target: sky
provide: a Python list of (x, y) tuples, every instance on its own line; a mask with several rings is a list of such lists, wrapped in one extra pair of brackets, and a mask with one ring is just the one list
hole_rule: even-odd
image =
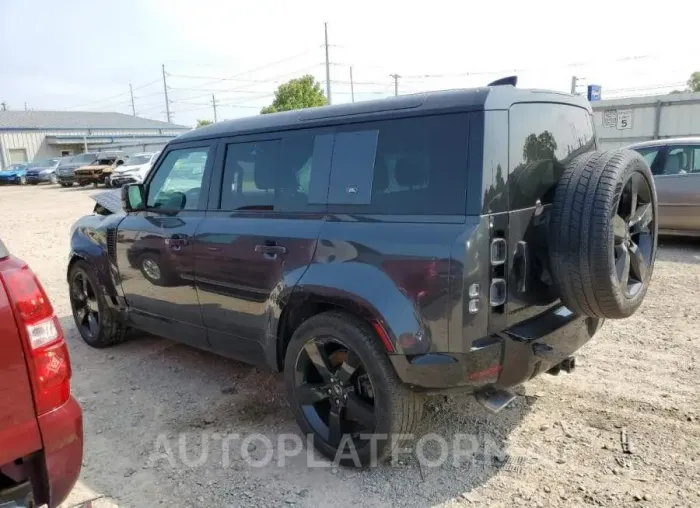
[(355, 0), (351, 2), (262, 0), (203, 0), (189, 1), (167, 0), (0, 0), (0, 101), (14, 109), (53, 110), (114, 111), (132, 114), (129, 85), (133, 86), (137, 116), (166, 120), (162, 68), (164, 64), (173, 123), (191, 126), (199, 119), (213, 120), (212, 94), (216, 96), (218, 120), (253, 115), (272, 101), (274, 91), (283, 81), (311, 73), (326, 87), (324, 37), (324, 23), (328, 24), (332, 103), (351, 102), (350, 69), (352, 65), (356, 102), (394, 95), (394, 74), (398, 74), (399, 93), (480, 86), (500, 77), (518, 74), (519, 86), (569, 91), (573, 74), (580, 78), (578, 91), (585, 93), (586, 84), (602, 85), (604, 98), (658, 94), (681, 88), (691, 73), (700, 69), (700, 41), (693, 26), (700, 15), (700, 2), (670, 0), (653, 4), (654, 11), (628, 0), (569, 2), (544, 0), (475, 2), (431, 0), (427, 1)]

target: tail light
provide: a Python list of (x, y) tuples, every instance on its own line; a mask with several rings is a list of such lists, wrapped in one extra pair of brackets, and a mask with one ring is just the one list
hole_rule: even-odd
[(34, 395), (35, 407), (38, 415), (44, 414), (63, 405), (70, 398), (70, 380), (72, 372), (69, 356), (62, 329), (45, 292), (35, 275), (27, 265), (18, 259), (10, 257), (2, 262), (0, 274), (15, 311), (15, 316), (25, 341), (25, 349)]

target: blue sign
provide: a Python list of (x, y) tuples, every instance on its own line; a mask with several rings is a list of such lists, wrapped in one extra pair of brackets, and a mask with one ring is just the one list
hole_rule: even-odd
[(601, 100), (602, 91), (601, 86), (597, 85), (588, 85), (587, 90), (587, 96), (589, 101), (597, 101)]

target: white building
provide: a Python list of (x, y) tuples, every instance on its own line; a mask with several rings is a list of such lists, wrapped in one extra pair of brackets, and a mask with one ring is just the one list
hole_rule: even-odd
[(72, 155), (87, 151), (112, 150), (123, 150), (128, 153), (157, 150), (163, 147), (167, 142), (190, 128), (184, 126), (118, 113), (98, 112), (34, 111), (0, 111), (0, 170), (13, 163), (28, 162), (52, 157)]

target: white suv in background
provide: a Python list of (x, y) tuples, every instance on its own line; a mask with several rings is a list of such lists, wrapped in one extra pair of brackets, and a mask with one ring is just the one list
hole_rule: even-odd
[(143, 153), (138, 153), (131, 156), (124, 165), (118, 167), (112, 172), (109, 183), (113, 187), (120, 187), (125, 184), (130, 183), (142, 183), (158, 156), (160, 152), (147, 152)]

